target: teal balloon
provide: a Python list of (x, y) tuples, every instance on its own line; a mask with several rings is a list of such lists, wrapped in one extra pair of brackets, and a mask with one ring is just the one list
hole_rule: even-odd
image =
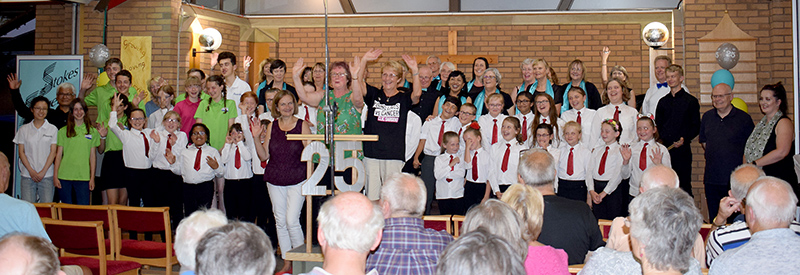
[(721, 83), (724, 83), (730, 86), (732, 90), (733, 90), (735, 82), (734, 77), (730, 71), (725, 69), (721, 69), (719, 70), (718, 70), (712, 75), (711, 80), (711, 84), (712, 88)]

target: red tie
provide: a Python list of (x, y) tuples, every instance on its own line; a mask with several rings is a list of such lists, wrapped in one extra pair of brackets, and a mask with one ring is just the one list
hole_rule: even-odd
[(506, 172), (508, 168), (508, 161), (510, 154), (510, 148), (511, 144), (506, 144), (507, 146), (507, 148), (504, 155), (501, 167), (502, 172)]
[(566, 173), (571, 176), (574, 172), (573, 163), (573, 149), (575, 148), (570, 148), (570, 152), (568, 156), (568, 162), (567, 169)]
[(614, 119), (615, 120), (619, 122), (619, 106), (615, 106)]
[(170, 149), (171, 151), (172, 145), (170, 142), (172, 136), (171, 132), (170, 134), (168, 134), (166, 147), (169, 151)]
[(201, 170), (200, 169), (201, 157), (202, 153), (202, 149), (198, 147), (197, 149), (198, 149), (196, 156), (195, 162), (194, 165), (194, 169), (197, 171)]
[(306, 121), (310, 121), (310, 119), (309, 110), (307, 105), (304, 105), (305, 111), (306, 112), (305, 115), (305, 119)]
[(458, 135), (459, 135), (460, 138), (461, 136), (461, 135), (463, 128), (460, 128), (459, 131)]
[(641, 171), (644, 171), (647, 167), (647, 160), (646, 162), (647, 156), (647, 147), (648, 143), (645, 143), (642, 149), (640, 156), (639, 163), (639, 167)]
[(497, 121), (497, 119), (493, 119), (493, 127), (492, 136), (492, 140), (491, 144), (495, 144), (497, 142), (497, 138), (498, 128), (496, 123)]
[(143, 137), (144, 143), (145, 156), (149, 158), (149, 143), (144, 132), (140, 132), (141, 136)]
[(577, 118), (576, 122), (579, 124), (581, 124), (581, 111), (577, 111)]
[(527, 139), (527, 116), (523, 116), (522, 131), (522, 137), (523, 141), (526, 141)]
[(241, 167), (241, 162), (240, 157), (241, 159), (240, 151), (238, 147), (239, 146), (237, 146), (235, 154), (235, 163), (234, 165), (236, 169), (242, 168)]
[(476, 151), (473, 157), (472, 162), (472, 176), (473, 180), (477, 180), (478, 178), (478, 166), (477, 162), (478, 162), (477, 156), (478, 152)]
[(547, 124), (547, 118), (543, 118), (543, 122), (541, 123), (546, 124)]
[[(454, 157), (453, 155), (450, 155), (450, 163), (449, 161), (448, 165), (453, 162)], [(446, 178), (447, 183), (448, 182), (450, 182), (454, 179), (448, 178)], [(454, 170), (454, 166), (452, 166), (451, 169), (452, 172)]]
[(445, 128), (445, 125), (446, 121), (442, 121), (442, 124), (440, 128), (438, 139), (438, 143), (441, 147), (442, 144), (442, 141)]
[(266, 168), (267, 162), (268, 161), (261, 161), (261, 166), (262, 170), (264, 168)]
[(599, 175), (603, 175), (605, 172), (605, 167), (606, 161), (608, 154), (609, 147), (607, 146), (606, 145), (604, 153), (602, 156), (599, 167), (598, 172)]

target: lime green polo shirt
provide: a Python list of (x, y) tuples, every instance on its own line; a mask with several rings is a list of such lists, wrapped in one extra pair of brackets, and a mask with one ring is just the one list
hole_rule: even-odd
[[(224, 100), (224, 99), (217, 102), (213, 102), (213, 99), (209, 106), (209, 100), (205, 100), (201, 101), (195, 114), (195, 119), (202, 119), (203, 123), (210, 129), (209, 144), (220, 151), (224, 146), (228, 128), (228, 120), (233, 119), (237, 117), (237, 107), (233, 100)], [(226, 113), (223, 108), (228, 108)]]
[[(96, 106), (98, 110), (98, 113), (96, 121), (99, 122), (104, 121), (108, 121), (111, 110), (110, 102), (116, 92), (116, 90), (110, 83), (105, 85), (96, 87), (91, 93), (84, 98), (85, 103), (89, 106)], [(136, 96), (137, 92), (133, 87), (130, 87), (128, 91), (130, 97), (127, 99), (132, 100)]]
[(100, 136), (97, 130), (93, 126), (88, 135), (85, 124), (75, 127), (76, 136), (68, 138), (66, 135), (67, 127), (62, 127), (58, 132), (57, 145), (63, 148), (63, 152), (60, 166), (58, 172), (58, 178), (64, 180), (87, 181), (91, 180), (90, 169), (90, 148), (100, 146)]
[[(106, 143), (105, 148), (105, 152), (114, 151), (120, 151), (123, 149), (123, 145), (121, 141), (110, 129), (108, 125), (108, 116), (105, 121), (98, 122), (103, 125), (107, 128), (109, 128), (107, 135)], [(127, 116), (123, 114), (117, 121), (123, 125), (126, 125)], [(119, 128), (125, 129), (125, 126)]]

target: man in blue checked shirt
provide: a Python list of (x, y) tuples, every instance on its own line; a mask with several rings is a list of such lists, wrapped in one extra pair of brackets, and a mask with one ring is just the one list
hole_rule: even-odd
[(380, 274), (435, 274), (438, 261), (441, 254), (449, 243), (453, 241), (453, 237), (444, 231), (438, 231), (424, 228), (422, 217), (425, 209), (426, 197), (426, 188), (421, 179), (409, 174), (404, 173), (394, 175), (383, 184), (380, 203), (385, 218), (385, 226), (383, 230), (383, 239), (377, 250), (367, 258), (367, 270), (375, 269)]

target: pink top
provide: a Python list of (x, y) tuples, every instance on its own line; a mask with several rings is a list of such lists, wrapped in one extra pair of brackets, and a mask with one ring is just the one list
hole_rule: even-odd
[(529, 246), (528, 254), (524, 264), (527, 275), (538, 274), (560, 274), (569, 275), (568, 266), (568, 257), (566, 253), (563, 249), (557, 249), (547, 245), (543, 246)]
[(186, 133), (190, 133), (191, 127), (196, 121), (194, 116), (199, 105), (202, 100), (198, 100), (198, 102), (192, 103), (188, 98), (184, 100), (179, 102), (175, 106), (173, 110), (179, 114), (181, 118), (181, 126), (180, 130)]

